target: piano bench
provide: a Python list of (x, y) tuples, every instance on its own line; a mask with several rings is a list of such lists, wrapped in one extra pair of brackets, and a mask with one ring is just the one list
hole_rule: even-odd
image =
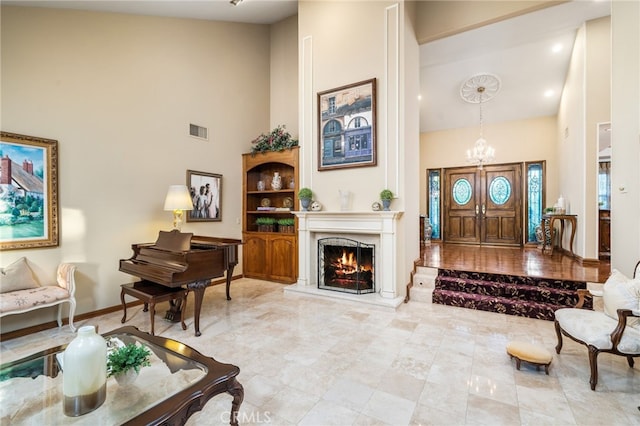
[(186, 330), (187, 327), (184, 321), (184, 312), (186, 309), (186, 303), (188, 290), (181, 287), (168, 287), (148, 281), (140, 281), (121, 285), (121, 293), (120, 297), (124, 313), (121, 323), (125, 323), (126, 319), (126, 311), (125, 294), (136, 298), (144, 302), (145, 310), (149, 309), (151, 328), (151, 335), (154, 335), (155, 304), (168, 301), (171, 305), (171, 309), (167, 313), (166, 318), (172, 321), (176, 321), (175, 314), (179, 314), (183, 330)]

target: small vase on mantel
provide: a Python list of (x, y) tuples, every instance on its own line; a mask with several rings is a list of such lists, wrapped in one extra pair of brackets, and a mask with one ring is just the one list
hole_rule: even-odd
[(280, 175), (279, 172), (274, 172), (274, 174), (273, 178), (271, 182), (271, 186), (272, 190), (278, 190), (282, 189), (282, 180)]

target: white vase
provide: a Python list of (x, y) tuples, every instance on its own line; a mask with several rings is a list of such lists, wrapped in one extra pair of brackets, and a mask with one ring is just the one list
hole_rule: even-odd
[(351, 195), (350, 191), (346, 190), (339, 190), (340, 201), (340, 205), (341, 211), (348, 211), (350, 208), (350, 201)]
[(88, 413), (98, 408), (106, 400), (106, 364), (107, 348), (105, 339), (96, 332), (94, 326), (83, 326), (78, 329), (78, 335), (67, 347), (63, 355), (63, 410), (65, 415), (75, 417)]
[(135, 371), (136, 370), (132, 368), (121, 374), (114, 375), (114, 377), (119, 386), (124, 386), (129, 385), (133, 383), (136, 379), (138, 377), (139, 373)]
[(282, 181), (279, 172), (274, 172), (274, 175), (271, 184), (272, 190), (280, 190), (282, 187)]

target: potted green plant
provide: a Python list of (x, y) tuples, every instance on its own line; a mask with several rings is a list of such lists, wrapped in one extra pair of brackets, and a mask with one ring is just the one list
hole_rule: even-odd
[(278, 228), (279, 232), (288, 233), (294, 233), (295, 229), (295, 220), (292, 218), (282, 218), (277, 220)]
[(272, 217), (258, 217), (255, 222), (258, 227), (258, 231), (261, 232), (274, 232), (275, 229), (276, 219)]
[(390, 209), (390, 205), (392, 198), (393, 200), (393, 195), (392, 191), (388, 189), (385, 189), (380, 192), (380, 198), (382, 202), (384, 211), (389, 211)]
[(300, 189), (298, 193), (298, 197), (301, 203), (302, 209), (304, 211), (308, 211), (309, 206), (311, 203), (312, 198), (313, 194), (311, 189), (309, 188), (304, 187)]
[(150, 366), (150, 357), (151, 353), (147, 347), (143, 345), (129, 344), (119, 347), (108, 353), (107, 360), (107, 377), (113, 376), (120, 385), (129, 384), (133, 382), (139, 373), (141, 368), (145, 366)]

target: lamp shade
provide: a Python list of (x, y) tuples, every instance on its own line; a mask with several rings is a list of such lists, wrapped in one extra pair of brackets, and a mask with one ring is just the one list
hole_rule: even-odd
[(164, 210), (193, 210), (193, 205), (191, 197), (189, 191), (185, 185), (170, 185), (165, 199)]

